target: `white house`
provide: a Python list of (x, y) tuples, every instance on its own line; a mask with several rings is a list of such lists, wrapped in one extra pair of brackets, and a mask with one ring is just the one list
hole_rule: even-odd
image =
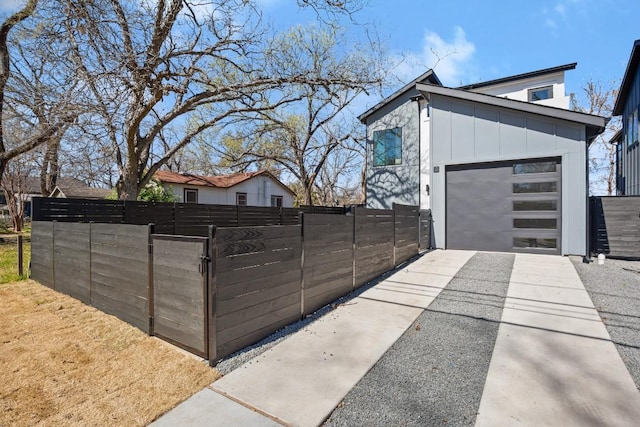
[(180, 202), (189, 203), (256, 206), (293, 207), (294, 194), (291, 190), (268, 171), (262, 171), (214, 176), (203, 176), (191, 174), (183, 174), (167, 171), (158, 171), (154, 176), (166, 189), (173, 193)]
[(563, 72), (575, 68), (575, 63), (457, 88), (443, 87), (434, 72), (430, 70), (358, 117), (367, 126), (366, 205), (372, 208), (390, 208), (393, 203), (419, 205), (421, 209), (431, 209), (433, 218), (432, 242), (439, 248), (586, 255), (588, 245), (587, 228), (588, 198), (587, 149), (593, 138), (603, 131), (606, 123), (604, 118), (568, 110), (569, 98), (565, 93)]

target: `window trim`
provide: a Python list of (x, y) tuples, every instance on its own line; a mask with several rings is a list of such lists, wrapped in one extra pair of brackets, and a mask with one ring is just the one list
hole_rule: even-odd
[[(236, 192), (236, 205), (239, 206), (247, 206), (248, 204), (248, 200), (247, 193), (245, 192)], [(240, 196), (244, 196), (244, 203), (240, 203), (239, 200)]]
[[(273, 195), (272, 193), (271, 198), (271, 207), (283, 207), (283, 196), (281, 195)], [(274, 200), (280, 201), (278, 205), (277, 201), (275, 205), (274, 204)]]
[[(198, 194), (198, 189), (188, 188), (184, 188), (183, 191), (183, 199), (184, 203), (188, 203), (197, 204), (198, 202), (199, 195)], [(195, 201), (188, 201), (187, 194), (190, 193), (195, 194)]]
[[(535, 88), (528, 89), (528, 102), (534, 102), (543, 101), (549, 99), (553, 99), (553, 85), (549, 85), (547, 86), (543, 86)], [(547, 90), (549, 95), (547, 98), (538, 99), (534, 100), (533, 95), (534, 93), (544, 91), (542, 90)]]

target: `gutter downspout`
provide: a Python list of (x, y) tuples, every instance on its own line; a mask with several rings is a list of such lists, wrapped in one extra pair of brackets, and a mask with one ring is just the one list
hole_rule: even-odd
[(585, 143), (585, 149), (586, 159), (585, 163), (586, 177), (586, 196), (585, 200), (586, 206), (586, 225), (585, 229), (586, 237), (586, 249), (585, 254), (586, 254), (583, 258), (583, 263), (588, 264), (592, 262), (591, 257), (591, 228), (592, 230), (591, 221), (590, 205), (589, 186), (590, 183), (589, 178), (589, 154), (590, 142)]

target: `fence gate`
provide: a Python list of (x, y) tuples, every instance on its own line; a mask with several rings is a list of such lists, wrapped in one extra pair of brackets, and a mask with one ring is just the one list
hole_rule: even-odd
[(197, 237), (158, 235), (153, 234), (152, 239), (153, 247), (153, 273), (152, 309), (152, 334), (203, 357), (208, 358), (207, 287), (209, 274), (208, 239), (204, 237)]

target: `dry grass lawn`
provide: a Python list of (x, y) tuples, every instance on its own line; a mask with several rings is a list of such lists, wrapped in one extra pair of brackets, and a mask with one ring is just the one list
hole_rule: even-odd
[(74, 299), (51, 290), (30, 280), (0, 285), (0, 421), (0, 425), (145, 425), (218, 378), (219, 374), (206, 364), (176, 350), (112, 316), (103, 313)]

